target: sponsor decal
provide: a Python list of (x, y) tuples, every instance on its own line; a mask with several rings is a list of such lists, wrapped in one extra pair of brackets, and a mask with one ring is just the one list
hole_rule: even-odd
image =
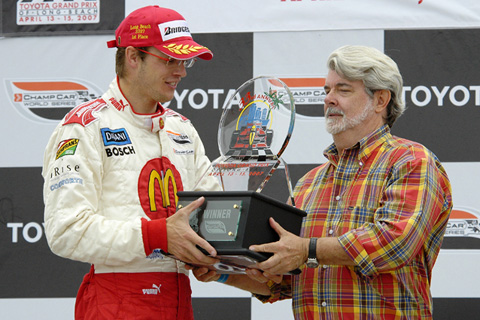
[(154, 284), (153, 283), (152, 288), (144, 289), (142, 289), (142, 291), (144, 295), (148, 294), (152, 294), (156, 295), (162, 292), (160, 290), (161, 284), (158, 285)]
[(177, 191), (183, 191), (183, 184), (180, 174), (174, 165), (165, 157), (149, 160), (142, 169), (138, 181), (138, 194), (141, 205), (145, 213), (149, 218), (154, 219), (165, 218), (175, 213), (178, 201)]
[(23, 239), (28, 243), (35, 243), (41, 240), (43, 236), (44, 232), (44, 223), (30, 222), (26, 223), (18, 222), (7, 222), (6, 227), (11, 230), (11, 243), (18, 243), (19, 239)]
[(83, 178), (71, 177), (59, 181), (58, 183), (55, 183), (51, 185), (49, 187), (51, 191), (54, 191), (61, 188), (66, 185), (77, 184), (83, 185)]
[(125, 104), (123, 101), (123, 100), (118, 101), (113, 97), (112, 96), (109, 100), (109, 101), (116, 109), (120, 111), (124, 111), (124, 110), (128, 105), (128, 103)]
[(69, 174), (73, 174), (78, 175), (80, 169), (80, 165), (74, 165), (68, 164), (66, 165), (54, 167), (50, 175), (51, 180), (53, 178)]
[(79, 173), (80, 167), (80, 165), (74, 165), (69, 164), (62, 166), (54, 167), (50, 175), (50, 178), (54, 178), (60, 176), (68, 174), (75, 174)]
[(71, 109), (80, 104), (96, 99), (101, 95), (101, 91), (91, 84), (84, 81), (76, 80), (5, 80), (7, 94), (11, 99), (11, 101), (16, 110), (29, 119), (35, 121), (48, 122), (61, 120)]
[(416, 107), (424, 107), (429, 105), (436, 106), (450, 106), (463, 107), (469, 105), (480, 106), (480, 85), (465, 85), (443, 86), (443, 87), (419, 85), (414, 87), (408, 86), (403, 86), (402, 98), (405, 102), (407, 97)]
[(68, 24), (100, 23), (100, 0), (17, 0), (16, 21), (16, 25), (45, 25)]
[(472, 208), (464, 208), (456, 207), (451, 211), (445, 232), (444, 239), (442, 245), (442, 249), (459, 249), (476, 250), (480, 249), (480, 211)]
[(136, 154), (135, 150), (133, 146), (127, 146), (123, 147), (116, 147), (106, 148), (105, 150), (108, 158), (109, 157), (116, 156), (114, 157), (120, 156), (124, 156), (129, 155)]
[(188, 135), (183, 133), (178, 133), (171, 131), (168, 130), (166, 131), (169, 138), (173, 141), (178, 144), (191, 144), (192, 142)]
[(63, 165), (54, 167), (50, 173), (50, 182), (49, 180), (50, 185), (49, 187), (50, 191), (54, 191), (59, 189), (67, 185), (79, 184), (83, 186), (83, 178), (80, 177), (80, 165), (70, 164)]
[[(287, 85), (291, 92), (295, 102), (296, 113), (301, 115), (317, 117), (323, 117), (323, 110), (324, 100), (326, 95), (324, 89), (325, 81), (325, 77), (314, 77), (310, 78), (306, 77), (280, 77), (279, 79)], [(280, 92), (284, 92), (283, 86), (280, 84), (276, 85), (272, 81), (273, 88)], [(285, 99), (288, 99), (288, 97), (285, 92)]]
[(79, 139), (67, 139), (69, 140), (64, 140), (59, 143), (56, 154), (55, 160), (56, 160), (66, 155), (74, 155), (79, 142)]
[[(180, 92), (174, 91), (174, 99), (170, 102), (162, 104), (162, 106), (167, 107), (174, 101), (177, 109), (182, 110), (185, 102), (187, 106), (196, 110), (200, 110), (212, 105), (214, 110), (227, 108), (227, 104), (233, 96), (232, 104), (239, 104), (239, 96), (235, 96), (236, 89), (230, 89), (225, 93), (225, 89), (210, 89), (206, 90), (197, 88), (192, 90), (185, 89)], [(166, 109), (165, 112), (166, 116), (176, 115), (181, 116), (184, 121), (189, 120), (178, 113), (177, 115), (172, 109)], [(225, 97), (222, 104), (220, 99)]]
[(188, 149), (190, 150), (179, 150), (174, 148), (173, 150), (175, 154), (182, 155), (192, 155), (194, 154), (194, 150)]
[(178, 20), (174, 21), (171, 21), (161, 24), (158, 25), (159, 30), (162, 37), (163, 41), (166, 41), (181, 37), (191, 37), (190, 31), (185, 20)]
[(108, 128), (102, 128), (101, 131), (102, 136), (104, 144), (104, 146), (115, 145), (122, 145), (131, 144), (131, 141), (127, 133), (126, 129), (122, 128), (113, 130)]
[(445, 233), (445, 237), (469, 237), (480, 238), (480, 214), (472, 209), (469, 208), (465, 209), (453, 209), (450, 215), (449, 219)]

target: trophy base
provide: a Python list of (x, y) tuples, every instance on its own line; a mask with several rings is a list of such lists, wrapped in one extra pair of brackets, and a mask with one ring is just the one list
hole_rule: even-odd
[[(248, 249), (252, 244), (261, 244), (278, 241), (280, 236), (269, 225), (269, 218), (271, 217), (289, 232), (299, 235), (303, 218), (307, 214), (303, 211), (260, 193), (252, 191), (197, 192), (177, 192), (179, 199), (179, 208), (184, 206), (202, 196), (206, 198), (202, 207), (192, 212), (190, 216), (190, 226), (216, 249), (219, 263), (207, 267), (220, 273), (245, 273), (245, 268), (255, 268), (256, 263), (266, 260), (273, 254), (255, 252)], [(298, 269), (289, 273), (299, 273)]]
[(245, 274), (245, 270), (248, 268), (253, 269), (257, 269), (256, 263), (261, 262), (268, 259), (272, 255), (252, 251), (247, 249), (241, 248), (236, 249), (226, 250), (218, 250), (216, 258), (220, 261), (214, 265), (204, 266), (211, 270), (215, 270), (218, 274)]

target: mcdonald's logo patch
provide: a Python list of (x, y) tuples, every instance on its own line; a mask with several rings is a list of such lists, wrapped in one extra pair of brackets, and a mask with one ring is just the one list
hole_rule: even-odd
[(143, 168), (140, 174), (138, 184), (138, 193), (142, 208), (148, 217), (152, 219), (156, 219), (165, 218), (175, 213), (178, 200), (177, 191), (183, 191), (183, 186), (180, 174), (168, 158), (163, 157), (149, 160)]

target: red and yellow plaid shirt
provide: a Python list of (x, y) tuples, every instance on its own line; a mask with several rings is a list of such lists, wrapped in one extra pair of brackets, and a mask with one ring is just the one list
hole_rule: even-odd
[(270, 297), (258, 297), (265, 302), (272, 302), (280, 299), (293, 298), (293, 308), (295, 319), (432, 319), (432, 301), (430, 286), (432, 269), (439, 252), (452, 204), (450, 183), (443, 168), (434, 154), (418, 143), (392, 136), (386, 125), (339, 155), (333, 144), (324, 152), (329, 161), (312, 170), (299, 180), (294, 192), (296, 205), (308, 213), (303, 222), (302, 237), (336, 237), (357, 266), (326, 265), (313, 269), (303, 267), (301, 275), (285, 278), (281, 285), (270, 284), (272, 292)]

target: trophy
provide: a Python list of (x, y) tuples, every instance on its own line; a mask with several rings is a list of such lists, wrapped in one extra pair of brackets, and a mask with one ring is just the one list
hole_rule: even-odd
[[(249, 80), (239, 87), (227, 103), (221, 117), (218, 133), (218, 141), (220, 157), (213, 161), (209, 169), (203, 176), (216, 176), (223, 191), (214, 192), (178, 191), (178, 208), (182, 208), (201, 196), (205, 197), (205, 204), (190, 214), (190, 226), (216, 249), (220, 262), (210, 267), (220, 273), (245, 273), (245, 268), (254, 268), (256, 263), (268, 259), (272, 254), (255, 252), (248, 250), (250, 245), (278, 241), (279, 235), (270, 227), (269, 218), (273, 217), (283, 228), (298, 235), (305, 212), (294, 207), (292, 188), (287, 165), (281, 157), (286, 148), (292, 134), (295, 118), (295, 106), (293, 97), (288, 87), (278, 78), (261, 76)], [(260, 193), (277, 169), (283, 167), (291, 205)], [(290, 272), (297, 273), (298, 269)]]

